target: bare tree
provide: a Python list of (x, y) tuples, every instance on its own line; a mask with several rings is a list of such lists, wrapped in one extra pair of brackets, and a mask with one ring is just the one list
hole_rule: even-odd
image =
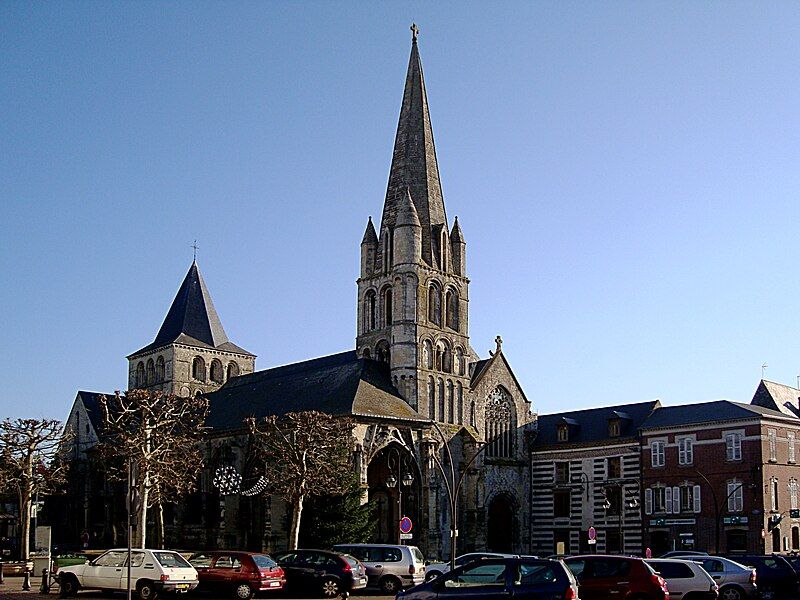
[(129, 459), (137, 475), (136, 488), (140, 504), (132, 543), (136, 547), (145, 548), (148, 509), (155, 507), (158, 543), (163, 545), (163, 503), (176, 501), (196, 488), (196, 482), (204, 461), (200, 445), (205, 433), (204, 423), (208, 412), (208, 401), (202, 397), (184, 398), (165, 393), (137, 389), (100, 399), (106, 428), (100, 452), (107, 458), (111, 477), (120, 480), (127, 478), (126, 468)]
[(33, 500), (37, 494), (49, 491), (62, 482), (65, 474), (64, 463), (58, 460), (58, 456), (61, 444), (68, 435), (63, 432), (62, 422), (56, 420), (18, 419), (14, 421), (7, 419), (0, 423), (0, 452), (4, 465), (0, 470), (0, 483), (7, 489), (12, 489), (17, 492), (19, 500), (21, 531), (20, 549), (22, 559), (26, 561), (30, 553), (30, 531)]
[(353, 466), (350, 461), (352, 446), (352, 421), (345, 417), (336, 417), (316, 411), (295, 412), (280, 416), (268, 416), (258, 420), (251, 417), (246, 421), (251, 434), (252, 449), (271, 493), (281, 496), (292, 505), (292, 517), (290, 535), (290, 550), (298, 547), (299, 529), (304, 503), (307, 497), (323, 495), (340, 495), (347, 492)]

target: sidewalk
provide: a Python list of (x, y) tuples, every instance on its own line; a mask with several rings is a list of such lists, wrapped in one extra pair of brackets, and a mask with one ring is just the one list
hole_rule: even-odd
[(12, 576), (5, 576), (3, 584), (0, 584), (0, 598), (5, 599), (16, 599), (20, 600), (24, 598), (31, 599), (58, 598), (58, 590), (57, 588), (48, 595), (43, 595), (39, 593), (39, 588), (41, 584), (41, 576), (38, 578), (31, 578), (31, 591), (23, 591), (23, 587), (24, 577)]

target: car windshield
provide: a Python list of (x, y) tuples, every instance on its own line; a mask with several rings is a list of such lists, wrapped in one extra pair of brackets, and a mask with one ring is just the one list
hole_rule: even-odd
[(176, 553), (172, 552), (152, 552), (158, 562), (165, 568), (191, 568), (191, 566), (183, 557)]
[(353, 567), (358, 566), (359, 563), (357, 559), (351, 555), (343, 554), (343, 558), (347, 561), (350, 566)]
[(253, 560), (258, 567), (262, 569), (270, 568), (274, 568), (278, 564), (269, 557), (270, 556), (257, 554), (252, 556)]

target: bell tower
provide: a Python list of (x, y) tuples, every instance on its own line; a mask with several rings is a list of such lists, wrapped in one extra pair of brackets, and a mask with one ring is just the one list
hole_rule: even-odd
[(358, 282), (358, 317), (356, 347), (359, 355), (388, 363), (393, 383), (408, 403), (423, 415), (444, 423), (464, 423), (467, 412), (463, 405), (469, 388), (469, 363), (473, 361), (468, 334), (468, 280), (466, 276), (466, 244), (457, 218), (449, 229), (442, 192), (418, 43), (418, 29), (413, 24), (411, 51), (380, 227), (379, 236), (370, 217), (361, 244), (361, 270)]

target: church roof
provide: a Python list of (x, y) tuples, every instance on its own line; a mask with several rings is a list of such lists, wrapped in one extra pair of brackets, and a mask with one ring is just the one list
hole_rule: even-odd
[(800, 389), (786, 385), (766, 380), (761, 380), (757, 388), (751, 401), (751, 404), (778, 411), (786, 415), (796, 417), (800, 416)]
[(412, 27), (414, 34), (394, 148), (381, 224), (381, 230), (394, 227), (399, 209), (405, 194), (410, 192), (422, 227), (422, 257), (429, 264), (433, 264), (431, 233), (432, 226), (446, 224), (446, 216), (424, 79), (417, 41), (417, 27)]
[(94, 392), (82, 391), (78, 391), (76, 399), (81, 401), (89, 417), (90, 422), (96, 433), (102, 432), (104, 425), (104, 419), (100, 402), (100, 397), (105, 395), (109, 397), (114, 396), (114, 393), (106, 394)]
[(211, 406), (206, 424), (219, 432), (242, 428), (244, 419), (250, 416), (259, 417), (311, 410), (318, 410), (329, 414), (425, 421), (412, 407), (405, 402), (391, 382), (387, 365), (371, 359), (359, 358), (354, 350), (243, 375), (232, 379), (217, 391), (207, 394)]
[(194, 260), (176, 295), (161, 327), (152, 343), (133, 353), (129, 357), (172, 343), (177, 343), (204, 348), (221, 350), (245, 354), (251, 354), (229, 341), (216, 311), (205, 283)]

